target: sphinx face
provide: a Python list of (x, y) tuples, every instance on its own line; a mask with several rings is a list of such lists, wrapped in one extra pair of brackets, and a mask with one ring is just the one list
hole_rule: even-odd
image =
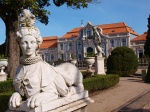
[(34, 36), (28, 35), (26, 36), (25, 36), (21, 39), (20, 44), (20, 45), (23, 55), (24, 58), (27, 58), (36, 56), (36, 51), (37, 45), (36, 38)]

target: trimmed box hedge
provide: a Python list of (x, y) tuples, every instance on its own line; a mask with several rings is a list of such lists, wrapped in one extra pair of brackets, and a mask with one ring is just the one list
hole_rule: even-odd
[(91, 78), (87, 78), (83, 80), (83, 82), (85, 89), (89, 91), (89, 93), (94, 92), (100, 90), (106, 89), (115, 85), (119, 83), (119, 75), (97, 75)]
[(111, 56), (110, 54), (107, 60), (107, 74), (117, 74), (121, 76), (130, 76), (134, 74), (137, 70), (138, 66), (138, 61), (137, 56), (136, 56), (134, 51), (130, 48), (123, 46), (122, 47), (118, 47), (114, 49), (111, 52)]
[(8, 92), (15, 91), (13, 85), (13, 79), (7, 79), (9, 80), (0, 82), (0, 93), (4, 92)]
[[(96, 76), (89, 78), (84, 79), (83, 82), (85, 89), (89, 91), (89, 93), (99, 90), (101, 90), (106, 89), (115, 85), (119, 82), (119, 76), (117, 75), (96, 75)], [(8, 109), (8, 105), (9, 99), (13, 92), (14, 92), (14, 88), (12, 83), (13, 83), (12, 81), (14, 80), (11, 79), (6, 81), (0, 82), (0, 112), (4, 112)]]
[(0, 112), (4, 112), (8, 109), (8, 105), (9, 101), (10, 98), (13, 93), (14, 92), (2, 92), (4, 93), (0, 93)]

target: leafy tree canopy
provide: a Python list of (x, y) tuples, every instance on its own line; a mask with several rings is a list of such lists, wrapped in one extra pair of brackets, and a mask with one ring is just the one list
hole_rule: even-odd
[(66, 5), (76, 9), (80, 9), (81, 7), (85, 8), (88, 7), (88, 3), (98, 3), (101, 1), (97, 0), (53, 0), (53, 1), (56, 6), (60, 6), (64, 4), (64, 3), (68, 4)]
[(148, 33), (147, 31), (146, 41), (144, 47), (144, 51), (145, 49), (144, 54), (149, 57), (150, 57), (150, 17), (149, 15), (148, 22)]
[(49, 0), (14, 0), (16, 1), (12, 0), (0, 0), (0, 16), (5, 23), (6, 21), (7, 16), (9, 19), (9, 15), (11, 18), (12, 14), (20, 14), (22, 10), (23, 9), (28, 8), (26, 9), (30, 9), (33, 14), (34, 12), (34, 14), (40, 22), (45, 23), (43, 24), (48, 24), (48, 15), (51, 13), (43, 8), (46, 7), (48, 7), (50, 5)]
[[(48, 16), (50, 13), (49, 11), (44, 8), (50, 6), (50, 0), (14, 0), (16, 1), (12, 0), (0, 0), (0, 16), (4, 22), (6, 21), (6, 17), (11, 16), (12, 16), (12, 13), (19, 14), (21, 13), (22, 9), (30, 9), (31, 11), (41, 23), (48, 24)], [(53, 0), (53, 1), (56, 6), (60, 6), (64, 4), (65, 2), (67, 5), (67, 6), (72, 8), (79, 9), (82, 7), (84, 8), (88, 6), (88, 3), (97, 2), (99, 1), (97, 0)]]
[[(18, 22), (20, 14), (23, 9), (28, 9), (37, 17), (35, 18), (41, 22), (41, 23), (48, 24), (48, 16), (50, 13), (47, 9), (46, 11), (46, 7), (50, 6), (50, 0), (0, 0), (0, 18), (4, 21), (6, 28), (6, 47), (5, 54), (8, 58), (9, 62), (7, 69), (9, 76), (12, 77), (19, 63), (19, 53), (20, 55), (19, 47), (14, 38), (16, 36), (16, 32), (18, 29), (19, 24)], [(98, 1), (99, 0), (53, 0), (53, 1), (56, 6), (60, 6), (64, 4), (65, 4), (69, 7), (77, 9), (83, 8), (88, 6), (88, 3), (90, 3)]]

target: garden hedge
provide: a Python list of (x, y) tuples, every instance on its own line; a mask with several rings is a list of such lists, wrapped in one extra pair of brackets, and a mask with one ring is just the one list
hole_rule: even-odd
[(91, 78), (87, 78), (83, 80), (83, 82), (85, 89), (89, 91), (89, 93), (94, 92), (100, 90), (106, 89), (115, 85), (118, 83), (119, 83), (119, 76), (117, 75), (97, 75)]
[[(119, 76), (117, 75), (96, 75), (96, 76), (89, 78), (84, 79), (83, 82), (85, 89), (89, 91), (89, 93), (99, 90), (106, 89), (115, 85), (119, 82)], [(4, 112), (8, 109), (8, 105), (9, 99), (12, 94), (14, 91), (13, 85), (12, 84), (12, 80), (7, 80), (9, 81), (0, 82), (0, 112)]]
[(4, 81), (0, 82), (0, 93), (5, 92), (9, 92), (14, 91), (13, 82), (13, 80), (11, 79), (6, 80), (8, 81)]
[(107, 60), (107, 74), (117, 74), (121, 76), (128, 76), (132, 75), (137, 71), (138, 65), (138, 61), (137, 57), (132, 49), (127, 47), (118, 47), (113, 50), (112, 51)]
[(8, 108), (9, 99), (13, 92), (3, 92), (5, 93), (0, 93), (0, 112), (5, 112)]

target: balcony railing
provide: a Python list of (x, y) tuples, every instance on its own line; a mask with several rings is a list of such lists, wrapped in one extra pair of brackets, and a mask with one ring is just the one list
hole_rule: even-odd
[[(83, 60), (78, 60), (76, 64), (77, 67), (81, 70), (86, 70), (88, 68), (88, 64)], [(148, 59), (146, 58), (140, 58), (138, 59), (139, 67), (147, 67), (149, 63)], [(56, 61), (55, 62), (49, 62), (49, 64), (52, 64), (53, 63), (55, 66), (60, 64), (61, 63), (70, 62), (68, 61), (58, 61), (60, 62)], [(105, 58), (104, 63), (105, 69), (107, 66), (107, 58), (106, 60)], [(92, 69), (95, 69), (95, 62), (92, 66)]]
[(139, 66), (148, 66), (149, 62), (148, 60), (150, 59), (146, 58), (139, 58), (138, 60)]

